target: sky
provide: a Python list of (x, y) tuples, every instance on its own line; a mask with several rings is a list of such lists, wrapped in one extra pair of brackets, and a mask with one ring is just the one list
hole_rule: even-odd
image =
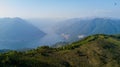
[(109, 17), (120, 18), (120, 0), (0, 0), (0, 17), (14, 17), (31, 18), (57, 18), (55, 19), (60, 18), (73, 18), (90, 17)]

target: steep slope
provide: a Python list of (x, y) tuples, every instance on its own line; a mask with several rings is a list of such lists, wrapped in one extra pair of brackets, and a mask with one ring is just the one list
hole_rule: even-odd
[(60, 42), (64, 39), (62, 37), (57, 34), (56, 35), (55, 29), (57, 28), (53, 28), (55, 27), (53, 26), (57, 24), (57, 21), (50, 19), (52, 20), (48, 19), (28, 19), (30, 20), (26, 20), (28, 21), (32, 24), (37, 27), (41, 30), (47, 34), (42, 38), (40, 39), (39, 44), (42, 45), (52, 45), (58, 42)]
[(36, 40), (40, 39), (41, 38), (45, 35), (45, 33), (41, 31), (36, 27), (31, 24), (30, 24), (26, 21), (22, 19), (18, 18), (2, 18), (4, 19), (0, 19), (0, 50), (2, 47), (2, 49), (6, 48), (4, 49), (9, 48), (7, 49), (11, 48), (15, 48), (18, 49), (19, 48), (23, 48), (29, 46), (26, 44), (30, 43), (29, 44), (35, 41)]
[(119, 34), (120, 32), (120, 20), (116, 19), (101, 18), (97, 18), (93, 19), (80, 19), (82, 20), (78, 19), (74, 19), (70, 22), (69, 20), (65, 22), (64, 21), (64, 25), (61, 24), (61, 26), (56, 26), (58, 27), (57, 32), (58, 34), (62, 35), (63, 34), (68, 36), (69, 37), (65, 40), (72, 41), (74, 41), (75, 39), (75, 41), (82, 38), (83, 37), (90, 35), (97, 34)]
[[(16, 51), (3, 54), (0, 55), (0, 66), (3, 67), (8, 67), (6, 66), (12, 67), (16, 66), (17, 67), (38, 67), (42, 66), (47, 67), (120, 67), (120, 57), (119, 59), (120, 53), (120, 41), (119, 37), (111, 35), (111, 36), (100, 34), (102, 35), (96, 35), (87, 37), (80, 41), (75, 42), (71, 44), (58, 48), (51, 48), (47, 46), (40, 47), (36, 49), (25, 52), (16, 52)], [(17, 58), (14, 58), (15, 57)]]

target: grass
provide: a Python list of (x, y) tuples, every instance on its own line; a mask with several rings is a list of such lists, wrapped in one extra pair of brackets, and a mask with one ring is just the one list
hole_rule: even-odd
[(96, 35), (89, 36), (81, 40), (68, 45), (57, 48), (53, 48), (46, 46), (39, 47), (35, 49), (24, 52), (11, 51), (7, 53), (0, 54), (0, 67), (114, 67), (120, 67), (120, 57), (119, 59), (120, 53), (120, 42), (118, 37), (109, 35), (98, 34)]

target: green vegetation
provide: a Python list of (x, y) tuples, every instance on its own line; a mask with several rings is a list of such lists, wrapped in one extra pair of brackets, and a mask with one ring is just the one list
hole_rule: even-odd
[(0, 67), (120, 67), (120, 39), (118, 35), (107, 35), (99, 34), (97, 35), (89, 36), (80, 41), (75, 42), (71, 44), (57, 48), (53, 48), (46, 46), (39, 47), (35, 49), (34, 49), (24, 52), (11, 51), (6, 53), (0, 54)]

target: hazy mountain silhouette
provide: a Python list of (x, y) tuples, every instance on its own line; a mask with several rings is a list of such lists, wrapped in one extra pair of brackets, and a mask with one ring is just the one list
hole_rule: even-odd
[(1, 18), (0, 21), (0, 48), (3, 48), (1, 49), (6, 48), (14, 48), (12, 49), (17, 48), (15, 49), (19, 48), (32, 47), (30, 46), (34, 47), (30, 44), (34, 43), (34, 41), (36, 41), (43, 37), (45, 34), (45, 33), (41, 31), (36, 27), (24, 20), (20, 18)]
[(72, 19), (68, 20), (63, 23), (62, 22), (60, 26), (57, 26), (57, 33), (61, 35), (65, 34), (63, 35), (66, 35), (63, 37), (68, 36), (68, 39), (65, 40), (74, 40), (82, 38), (85, 36), (91, 35), (94, 34), (119, 34), (120, 32), (120, 20), (116, 19), (101, 18), (96, 18), (94, 19)]

